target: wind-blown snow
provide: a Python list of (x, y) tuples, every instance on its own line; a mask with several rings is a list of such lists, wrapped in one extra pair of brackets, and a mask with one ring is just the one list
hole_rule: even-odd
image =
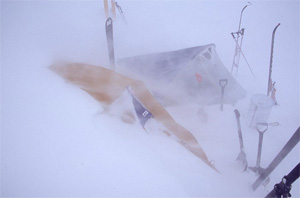
[[(270, 176), (270, 183), (252, 192), (251, 185), (258, 176), (248, 171), (243, 173), (240, 164), (235, 160), (239, 152), (239, 144), (235, 117), (233, 111), (236, 107), (240, 111), (245, 149), (250, 167), (255, 165), (258, 139), (258, 133), (248, 127), (247, 116), (251, 96), (258, 93), (266, 95), (272, 32), (277, 23), (281, 23), (276, 33), (274, 50), (272, 80), (276, 81), (278, 107), (274, 106), (269, 117), (269, 123), (279, 122), (281, 126), (270, 126), (264, 137), (261, 165), (265, 169), (300, 125), (299, 104), (299, 1), (251, 1), (252, 5), (245, 9), (242, 22), (245, 32), (242, 49), (256, 76), (252, 76), (243, 58), (241, 58), (237, 79), (247, 92), (247, 97), (235, 106), (225, 105), (222, 113), (219, 105), (206, 106), (207, 120), (202, 122), (198, 111), (200, 107), (194, 104), (167, 108), (168, 112), (181, 124), (193, 133), (210, 159), (221, 173), (217, 174), (177, 142), (153, 129), (147, 134), (137, 121), (133, 124), (126, 124), (122, 122), (118, 113), (132, 105), (127, 99), (113, 104), (110, 113), (86, 93), (74, 86), (65, 82), (47, 68), (56, 61), (79, 62), (109, 67), (106, 38), (104, 27), (105, 21), (103, 1), (13, 1), (3, 0), (1, 6), (1, 197), (26, 197), (121, 196), (131, 197), (136, 196), (179, 197), (187, 196), (208, 197), (212, 196), (227, 197), (263, 197), (300, 161), (298, 144)], [(248, 1), (197, 1), (193, 0), (177, 1), (154, 1), (120, 0), (128, 25), (123, 22), (119, 14), (114, 22), (115, 56), (119, 58), (151, 53), (175, 50), (214, 43), (220, 58), (230, 72), (235, 45), (230, 33), (237, 31), (241, 9), (246, 5)], [(299, 181), (295, 181), (291, 193), (295, 197), (300, 196)]]

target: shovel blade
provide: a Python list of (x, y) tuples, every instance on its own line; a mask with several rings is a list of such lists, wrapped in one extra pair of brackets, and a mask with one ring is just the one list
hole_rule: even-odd
[(239, 161), (241, 161), (244, 167), (244, 170), (242, 171), (246, 171), (248, 167), (248, 164), (246, 154), (244, 151), (241, 151), (238, 156), (237, 159)]

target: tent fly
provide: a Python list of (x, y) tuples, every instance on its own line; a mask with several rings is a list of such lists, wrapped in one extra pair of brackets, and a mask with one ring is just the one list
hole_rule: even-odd
[(180, 105), (190, 103), (194, 103), (204, 105), (219, 104), (221, 101), (221, 91), (219, 85), (219, 79), (228, 79), (228, 84), (226, 87), (223, 100), (224, 104), (234, 104), (239, 100), (244, 98), (246, 93), (245, 91), (224, 66), (217, 54), (214, 43), (209, 45), (199, 46), (173, 51), (143, 55), (120, 59), (118, 62), (117, 70), (127, 76), (143, 81), (153, 94), (156, 99), (166, 106), (171, 105)]

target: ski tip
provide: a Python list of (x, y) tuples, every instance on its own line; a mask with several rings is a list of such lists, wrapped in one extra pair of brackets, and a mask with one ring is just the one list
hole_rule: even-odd
[(214, 166), (214, 161), (208, 161), (206, 162), (209, 167), (210, 167), (215, 171), (220, 174), (221, 174), (219, 170)]
[(211, 166), (213, 169), (214, 170), (219, 174), (221, 174), (220, 171), (213, 166)]

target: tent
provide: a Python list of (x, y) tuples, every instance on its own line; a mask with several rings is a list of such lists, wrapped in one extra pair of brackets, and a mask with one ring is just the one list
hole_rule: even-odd
[(235, 104), (239, 100), (244, 98), (246, 94), (245, 90), (240, 85), (224, 66), (217, 54), (215, 44), (210, 44), (208, 45), (200, 46), (173, 51), (143, 55), (125, 58), (119, 60), (117, 66), (117, 70), (124, 75), (143, 81), (152, 93), (156, 99), (160, 101), (162, 105), (176, 105), (190, 103), (194, 103), (204, 105), (217, 104), (221, 102), (221, 93), (222, 89), (220, 85), (220, 80), (225, 79), (227, 80), (227, 84), (224, 88), (223, 104)]
[[(214, 170), (218, 172), (218, 170), (211, 164), (202, 148), (195, 137), (186, 129), (174, 120), (174, 119), (168, 112), (151, 94), (144, 84), (140, 81), (126, 77), (114, 71), (98, 66), (86, 64), (72, 63), (65, 63), (63, 64), (55, 64), (50, 66), (50, 69), (59, 75), (68, 82), (72, 83), (88, 93), (89, 94), (103, 105), (108, 107), (121, 96), (124, 92), (129, 91), (133, 98), (133, 102), (137, 112), (139, 112), (145, 117), (151, 115), (146, 119), (152, 117), (159, 123), (163, 125), (165, 129), (163, 132), (166, 134), (171, 134), (176, 138), (178, 142), (199, 158)], [(143, 126), (147, 120), (140, 120)]]

